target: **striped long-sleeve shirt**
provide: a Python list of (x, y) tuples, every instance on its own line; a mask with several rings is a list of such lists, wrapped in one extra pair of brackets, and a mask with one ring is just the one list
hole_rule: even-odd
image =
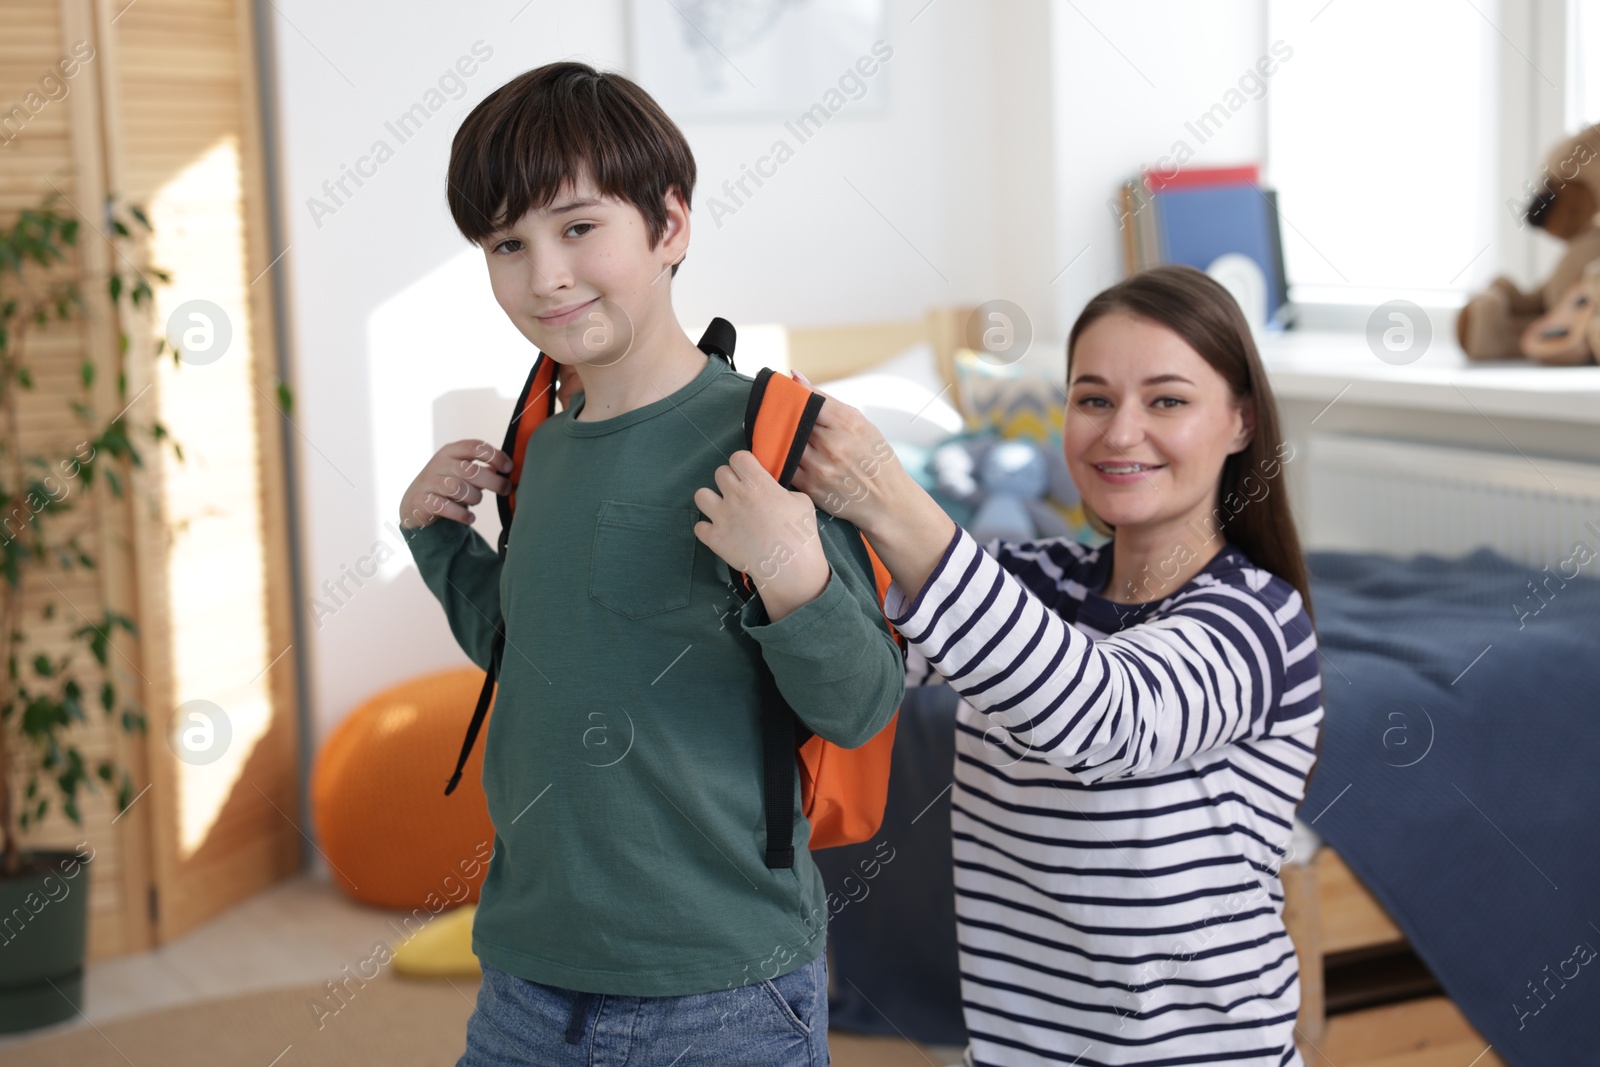
[(1111, 572), (1113, 544), (1094, 549), (1069, 539), (980, 545), (961, 528), (914, 602), (892, 583), (885, 612), (908, 641), (908, 684), (947, 682), (960, 693), (952, 819), (960, 967), (972, 1065), (1301, 1065), (1292, 1034), (1301, 998), (1296, 957), (1282, 919), (1281, 866), (1312, 763), (1323, 714), (1315, 636), (1299, 592), (1228, 544), (1191, 581), (1162, 601), (1122, 605), (1099, 596)]

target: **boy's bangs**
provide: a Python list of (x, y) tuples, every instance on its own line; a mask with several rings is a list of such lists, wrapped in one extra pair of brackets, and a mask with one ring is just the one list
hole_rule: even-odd
[(547, 208), (588, 179), (598, 194), (634, 205), (646, 221), (653, 247), (666, 228), (665, 195), (677, 187), (688, 204), (696, 178), (693, 156), (681, 132), (642, 89), (619, 75), (601, 73), (580, 64), (562, 63), (528, 72), (494, 91), (474, 109), (458, 130), (452, 148), (447, 196), (456, 225), (475, 244), (521, 219), (528, 211)]

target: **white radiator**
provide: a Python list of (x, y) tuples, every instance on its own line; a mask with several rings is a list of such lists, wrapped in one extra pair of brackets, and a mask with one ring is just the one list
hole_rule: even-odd
[(1545, 457), (1332, 433), (1312, 433), (1308, 440), (1308, 465), (1300, 471), (1303, 508), (1300, 528), (1307, 549), (1380, 552), (1402, 557), (1424, 552), (1452, 558), (1485, 546), (1532, 567), (1545, 567), (1571, 556), (1578, 540), (1600, 554), (1600, 465)]

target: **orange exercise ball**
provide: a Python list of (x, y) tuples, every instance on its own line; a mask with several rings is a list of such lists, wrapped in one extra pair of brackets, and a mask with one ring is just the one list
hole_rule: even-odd
[(425, 675), (394, 686), (366, 701), (336, 726), (316, 757), (311, 784), (312, 815), (319, 842), (337, 883), (355, 900), (383, 907), (438, 910), (477, 900), (493, 848), (494, 833), (481, 783), (487, 721), (453, 794), (444, 795), (483, 681), (483, 672), (467, 667)]

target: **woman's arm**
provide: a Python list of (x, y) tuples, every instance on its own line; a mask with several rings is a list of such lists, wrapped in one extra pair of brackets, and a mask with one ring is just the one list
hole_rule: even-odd
[[(1226, 583), (1200, 587), (1186, 594), (1166, 613), (1095, 642), (1052, 610), (963, 530), (916, 598), (902, 597), (893, 587), (885, 607), (891, 621), (961, 695), (1012, 736), (1021, 747), (1067, 769), (1084, 782), (1153, 773), (1200, 753), (1267, 730), (1270, 724), (1321, 710), (1313, 636), (1291, 650), (1276, 612), (1258, 593)], [(1299, 614), (1298, 593), (1293, 593), (1280, 613)]]
[[(1096, 642), (1057, 615), (956, 525), (898, 464), (878, 433), (859, 411), (828, 398), (793, 483), (827, 510), (848, 517), (859, 526), (894, 579), (885, 611), (910, 644), (960, 693), (1028, 749), (1070, 769), (1084, 781), (1151, 772), (1245, 735), (1283, 702), (1280, 717), (1293, 718), (1319, 709), (1314, 646), (1289, 649), (1275, 611), (1255, 593), (1229, 587), (1206, 587), (1158, 619)], [(1312, 668), (1307, 678), (1286, 679), (1289, 663)]]

